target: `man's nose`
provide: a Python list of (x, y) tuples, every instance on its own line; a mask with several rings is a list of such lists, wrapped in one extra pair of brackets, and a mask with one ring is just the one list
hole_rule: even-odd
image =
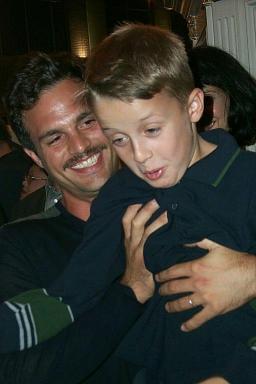
[(91, 145), (91, 142), (89, 138), (85, 135), (80, 132), (75, 132), (69, 139), (69, 149), (70, 153), (78, 153), (82, 152), (88, 147)]

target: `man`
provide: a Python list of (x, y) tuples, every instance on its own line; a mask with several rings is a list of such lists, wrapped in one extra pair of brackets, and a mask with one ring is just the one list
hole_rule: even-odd
[[(18, 136), (30, 157), (41, 167), (43, 166), (62, 192), (62, 201), (55, 207), (41, 215), (3, 227), (0, 236), (0, 297), (3, 301), (24, 291), (48, 284), (61, 273), (80, 241), (88, 219), (92, 200), (117, 166), (113, 153), (94, 118), (77, 96), (83, 88), (81, 67), (69, 61), (55, 61), (44, 55), (39, 55), (30, 60), (23, 70), (17, 74), (7, 101), (11, 120)], [(115, 361), (107, 358), (112, 354), (121, 339), (142, 312), (142, 304), (151, 296), (154, 284), (151, 274), (147, 274), (143, 263), (138, 259), (140, 265), (136, 269), (136, 260), (126, 272), (125, 285), (115, 282), (96, 308), (88, 312), (58, 336), (49, 341), (27, 351), (16, 353), (2, 354), (0, 360), (0, 381), (7, 383), (62, 383), (75, 384), (94, 373), (88, 382), (92, 383), (109, 382), (126, 382), (126, 377)], [(140, 270), (143, 274), (142, 281), (148, 280), (148, 286), (138, 287)], [(54, 319), (49, 318), (45, 313), (46, 323), (54, 329)], [(31, 334), (27, 333), (24, 339), (27, 346), (32, 343)], [(148, 210), (150, 215), (156, 208), (149, 206)], [(17, 336), (9, 333), (5, 335), (7, 339)], [(108, 369), (110, 364), (111, 381), (108, 380)], [(39, 323), (39, 329), (43, 334), (45, 330)], [(23, 328), (24, 332), (28, 331), (27, 323)], [(3, 337), (0, 346), (6, 343)], [(97, 369), (104, 363), (102, 370)], [(31, 309), (24, 306), (24, 311)], [(55, 317), (60, 314), (55, 310)], [(130, 245), (135, 244), (131, 238)]]

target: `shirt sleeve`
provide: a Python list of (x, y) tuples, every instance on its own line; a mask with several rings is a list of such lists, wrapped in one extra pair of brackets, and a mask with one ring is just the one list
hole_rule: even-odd
[(9, 384), (28, 384), (35, 383), (39, 384), (43, 383), (52, 384), (74, 384), (86, 378), (102, 365), (106, 359), (115, 349), (119, 343), (143, 311), (143, 306), (137, 302), (128, 288), (116, 283), (109, 289), (99, 305), (95, 306), (92, 310), (82, 316), (62, 332), (50, 340), (30, 349), (20, 352), (16, 352), (0, 354), (0, 381)]
[[(1, 322), (0, 333), (0, 382), (8, 384), (29, 384), (33, 383), (58, 384), (75, 384), (88, 376), (102, 364), (112, 353), (143, 311), (144, 306), (139, 303), (129, 288), (115, 282), (109, 288), (98, 304), (89, 311), (80, 316), (77, 320), (52, 339), (26, 350), (16, 352), (9, 348), (7, 335), (13, 334), (12, 324)], [(13, 295), (18, 295), (27, 290), (33, 291), (37, 280), (33, 274), (33, 268), (30, 267), (30, 262), (13, 235), (11, 240), (6, 236), (0, 235), (0, 295), (1, 301), (6, 300)], [(7, 344), (2, 343), (6, 336)]]
[[(31, 289), (27, 292), (23, 288), (22, 293), (10, 298), (0, 305), (0, 320), (1, 324), (0, 333), (1, 342), (0, 353), (26, 349), (31, 347), (52, 337), (69, 325), (83, 314), (89, 312), (96, 306), (100, 305), (102, 299), (112, 283), (120, 277), (124, 270), (125, 261), (121, 221), (124, 211), (129, 204), (133, 203), (137, 199), (128, 199), (122, 195), (117, 187), (121, 181), (111, 180), (108, 186), (93, 203), (91, 216), (86, 226), (86, 230), (81, 243), (73, 254), (66, 268), (49, 287)], [(13, 332), (4, 333), (7, 328)]]

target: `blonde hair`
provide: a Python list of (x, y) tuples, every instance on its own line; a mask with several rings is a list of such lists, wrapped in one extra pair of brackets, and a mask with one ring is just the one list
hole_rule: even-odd
[(163, 90), (167, 91), (170, 96), (176, 97), (179, 101), (185, 103), (188, 96), (194, 87), (192, 74), (189, 66), (186, 52), (183, 44), (179, 37), (172, 33), (159, 27), (148, 25), (127, 23), (120, 26), (110, 35), (101, 42), (89, 58), (87, 62), (86, 75), (86, 93), (87, 101), (91, 107), (96, 96), (106, 96), (116, 98), (125, 101), (131, 101), (135, 99), (150, 99), (157, 93)]

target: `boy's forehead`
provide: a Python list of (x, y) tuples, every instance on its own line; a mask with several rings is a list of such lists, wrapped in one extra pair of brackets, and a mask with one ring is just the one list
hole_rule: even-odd
[(174, 114), (182, 109), (182, 105), (177, 98), (171, 96), (166, 92), (161, 91), (149, 99), (140, 99), (138, 98), (131, 101), (124, 101), (117, 98), (100, 96), (94, 104), (94, 109), (96, 117), (101, 125), (105, 128), (115, 128), (115, 124), (125, 126), (127, 122), (129, 124), (135, 123), (134, 124), (155, 122), (159, 122), (164, 119), (171, 118)]

